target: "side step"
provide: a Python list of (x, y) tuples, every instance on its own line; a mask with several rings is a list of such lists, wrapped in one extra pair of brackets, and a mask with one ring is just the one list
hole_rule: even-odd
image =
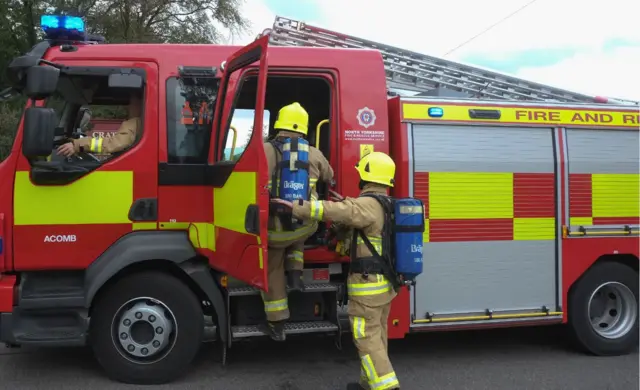
[[(330, 333), (339, 331), (339, 326), (328, 321), (309, 321), (307, 322), (294, 322), (285, 324), (285, 334), (290, 335), (294, 334), (317, 333)], [(267, 330), (260, 325), (240, 325), (236, 326), (233, 326), (231, 330), (233, 338), (241, 338), (263, 336), (267, 336), (268, 334)]]
[(45, 272), (26, 272), (21, 275), (21, 280), (19, 286), (18, 301), (18, 305), (22, 310), (45, 309), (74, 308), (83, 308), (85, 304), (84, 283), (84, 274), (79, 271), (54, 271), (49, 273)]
[(29, 345), (41, 347), (59, 347), (82, 346), (86, 345), (87, 332), (89, 323), (87, 310), (77, 310), (70, 309), (57, 311), (52, 310), (35, 312), (31, 311), (17, 310), (12, 313), (2, 313), (0, 319), (0, 333), (3, 341), (10, 344)]
[(89, 325), (89, 310), (85, 308), (84, 281), (84, 271), (34, 271), (22, 273), (18, 287), (17, 302), (13, 312), (0, 314), (0, 339), (8, 344), (27, 345), (42, 347), (58, 347), (81, 346), (86, 345)]
[[(305, 290), (302, 292), (309, 293), (314, 293), (338, 291), (342, 288), (342, 284), (336, 283), (313, 283), (309, 284), (305, 284)], [(249, 286), (241, 286), (239, 287), (231, 287), (227, 290), (229, 296), (244, 296), (259, 295), (260, 291), (259, 289)], [(287, 288), (287, 292), (291, 292), (289, 288)]]

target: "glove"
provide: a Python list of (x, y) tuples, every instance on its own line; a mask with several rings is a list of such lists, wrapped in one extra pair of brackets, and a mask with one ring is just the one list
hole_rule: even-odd
[(332, 222), (330, 230), (330, 234), (337, 239), (341, 241), (345, 239), (350, 235), (351, 231), (351, 229), (345, 225), (334, 222)]

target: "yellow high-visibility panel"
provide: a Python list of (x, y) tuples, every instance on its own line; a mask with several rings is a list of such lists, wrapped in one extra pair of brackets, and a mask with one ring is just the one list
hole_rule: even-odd
[(556, 238), (555, 223), (555, 218), (551, 217), (549, 218), (514, 218), (513, 233), (513, 240), (552, 240)]
[(256, 204), (256, 193), (257, 177), (256, 172), (233, 172), (228, 179), (224, 186), (213, 190), (214, 196), (214, 222), (215, 226), (242, 233), (247, 233), (245, 227), (245, 216), (248, 206), (252, 204)]
[(429, 176), (429, 219), (480, 219), (503, 218), (513, 218), (513, 173), (449, 173), (431, 172)]
[[(79, 224), (112, 224), (131, 223), (128, 217), (129, 210), (133, 202), (133, 171), (98, 171), (90, 173), (75, 181), (66, 185), (56, 186), (42, 186), (33, 184), (30, 179), (28, 171), (18, 171), (15, 176), (14, 199), (14, 225), (56, 225)], [(108, 201), (97, 204), (90, 201), (97, 196)]]
[(639, 216), (639, 202), (640, 182), (638, 174), (592, 174), (592, 217), (632, 217)]

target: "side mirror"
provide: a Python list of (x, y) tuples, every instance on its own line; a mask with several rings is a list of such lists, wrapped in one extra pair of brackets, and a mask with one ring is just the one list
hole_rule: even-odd
[(24, 117), (23, 136), (22, 152), (27, 158), (31, 158), (43, 156), (48, 156), (52, 152), (54, 145), (55, 128), (57, 124), (57, 116), (53, 108), (31, 107), (26, 109)]
[(77, 119), (76, 123), (78, 123), (78, 128), (83, 129), (88, 125), (91, 119), (91, 112), (89, 108), (87, 107), (83, 107), (79, 109), (78, 116), (79, 122)]
[(27, 71), (25, 95), (30, 98), (38, 100), (46, 98), (52, 95), (56, 90), (59, 78), (60, 70), (51, 66), (46, 65), (42, 66), (32, 66)]
[(114, 73), (109, 75), (108, 82), (108, 88), (130, 88), (139, 89), (143, 87), (143, 79), (140, 75), (131, 73)]

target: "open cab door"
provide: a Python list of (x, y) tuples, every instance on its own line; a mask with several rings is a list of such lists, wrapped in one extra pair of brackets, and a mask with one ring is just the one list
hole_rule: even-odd
[[(269, 206), (269, 193), (267, 188), (269, 173), (264, 149), (262, 133), (267, 77), (267, 62), (268, 36), (264, 36), (234, 53), (223, 64), (222, 74), (215, 113), (209, 158), (215, 168), (211, 173), (214, 177), (213, 204), (213, 221), (215, 232), (215, 250), (211, 261), (216, 268), (227, 272), (230, 276), (262, 290), (268, 290), (267, 275), (267, 225)], [(257, 81), (253, 125), (243, 135), (231, 124), (240, 87), (247, 78), (256, 78), (257, 74)], [(249, 139), (243, 151), (236, 147), (236, 141), (240, 141)]]

